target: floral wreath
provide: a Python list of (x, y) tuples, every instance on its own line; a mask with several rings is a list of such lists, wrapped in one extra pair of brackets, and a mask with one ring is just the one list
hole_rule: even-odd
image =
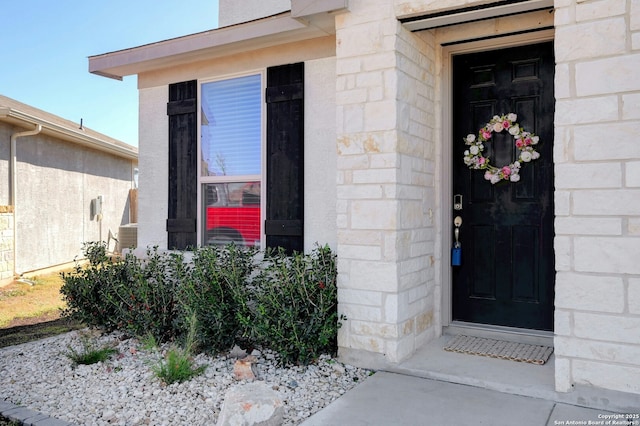
[[(464, 138), (465, 144), (470, 147), (464, 151), (464, 163), (471, 169), (476, 169), (485, 170), (484, 178), (494, 184), (504, 180), (514, 182), (518, 182), (520, 178), (519, 172), (521, 167), (521, 163), (527, 163), (539, 158), (540, 154), (533, 147), (539, 143), (539, 137), (532, 133), (526, 131), (516, 123), (517, 117), (516, 113), (510, 113), (500, 116), (496, 115), (483, 127), (478, 132), (478, 137), (471, 133)], [(484, 148), (484, 143), (490, 140), (494, 131), (498, 133), (506, 129), (515, 138), (515, 145), (520, 151), (518, 159), (514, 162), (508, 165), (497, 167), (490, 164), (490, 159), (482, 155)]]

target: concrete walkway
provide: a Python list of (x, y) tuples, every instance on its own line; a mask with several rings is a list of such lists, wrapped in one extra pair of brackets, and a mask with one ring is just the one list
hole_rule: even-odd
[(617, 414), (640, 414), (640, 395), (586, 387), (575, 387), (572, 392), (562, 393), (556, 392), (554, 383), (555, 359), (553, 355), (544, 366), (444, 351), (444, 347), (452, 337), (446, 335), (422, 347), (409, 359), (402, 363), (382, 368), (371, 377), (301, 424), (305, 426), (427, 426), (508, 425), (512, 426), (579, 425), (640, 425), (640, 418), (634, 423), (626, 423), (624, 418), (608, 417)]
[[(507, 394), (492, 390), (387, 372), (378, 372), (363, 383), (302, 423), (303, 426), (390, 426), (394, 425), (411, 426), (432, 425), (436, 426), (449, 425), (533, 426), (583, 424), (605, 424), (613, 413), (535, 398)], [(587, 423), (590, 421), (603, 423)]]

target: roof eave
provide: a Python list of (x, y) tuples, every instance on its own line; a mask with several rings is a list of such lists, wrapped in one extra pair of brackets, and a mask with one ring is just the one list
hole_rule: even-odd
[(135, 147), (123, 144), (119, 145), (112, 142), (86, 133), (81, 129), (72, 129), (46, 120), (41, 118), (13, 108), (2, 106), (0, 109), (0, 121), (4, 121), (21, 126), (38, 125), (42, 126), (43, 132), (64, 140), (131, 160), (138, 160), (138, 152)]
[(323, 22), (319, 25), (312, 20), (292, 17), (291, 12), (285, 12), (271, 17), (218, 29), (194, 34), (123, 50), (89, 57), (89, 72), (99, 75), (117, 79), (156, 69), (164, 68), (198, 58), (206, 57), (211, 58), (258, 49), (295, 41), (299, 41), (326, 36), (335, 32), (333, 25), (327, 26)]

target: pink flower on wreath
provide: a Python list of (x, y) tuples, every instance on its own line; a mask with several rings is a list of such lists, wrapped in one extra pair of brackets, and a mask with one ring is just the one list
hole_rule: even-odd
[(481, 131), (481, 134), (484, 139), (490, 139), (491, 137), (491, 131), (488, 130), (483, 128)]
[(509, 129), (511, 127), (511, 123), (507, 120), (503, 121), (502, 125), (503, 129)]
[(532, 142), (531, 138), (529, 137), (527, 137), (524, 141), (525, 146), (530, 146)]
[(524, 145), (524, 141), (521, 139), (517, 139), (519, 140), (516, 140), (515, 144), (517, 148), (522, 148)]
[(507, 177), (511, 174), (511, 170), (509, 166), (504, 166), (501, 171), (505, 177)]
[(478, 164), (482, 165), (484, 164), (486, 160), (485, 157), (479, 157), (478, 160)]

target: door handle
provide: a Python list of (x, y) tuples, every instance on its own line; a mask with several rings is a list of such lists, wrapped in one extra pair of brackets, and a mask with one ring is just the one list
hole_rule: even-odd
[(462, 219), (461, 216), (456, 216), (454, 220), (454, 224), (455, 228), (454, 232), (455, 240), (455, 247), (459, 247), (460, 246), (459, 239), (460, 228), (462, 223)]

